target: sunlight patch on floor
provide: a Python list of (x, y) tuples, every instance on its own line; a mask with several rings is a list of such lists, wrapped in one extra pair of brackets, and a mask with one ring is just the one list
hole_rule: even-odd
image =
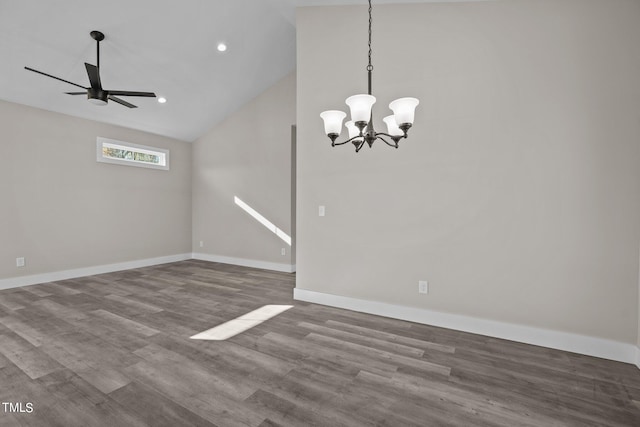
[(192, 336), (189, 338), (200, 340), (225, 340), (252, 328), (276, 316), (293, 307), (292, 305), (266, 305), (260, 308), (210, 329)]

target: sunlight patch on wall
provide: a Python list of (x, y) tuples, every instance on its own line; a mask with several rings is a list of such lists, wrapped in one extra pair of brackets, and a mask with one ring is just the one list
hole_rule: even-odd
[(281, 239), (291, 247), (291, 237), (287, 234), (277, 227), (258, 212), (236, 196), (234, 196), (234, 200), (235, 204), (242, 208), (246, 212), (268, 229), (278, 236)]

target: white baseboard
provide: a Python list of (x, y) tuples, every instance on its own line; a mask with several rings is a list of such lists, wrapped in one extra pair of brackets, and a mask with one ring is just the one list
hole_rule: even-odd
[(495, 321), (467, 316), (365, 300), (294, 288), (294, 299), (314, 303), (361, 312), (456, 330), (561, 350), (628, 363), (635, 364), (640, 368), (640, 348), (630, 344), (594, 337)]
[(295, 265), (275, 263), (205, 254), (195, 253), (180, 254), (125, 262), (66, 270), (32, 275), (21, 276), (10, 278), (0, 279), (0, 290), (51, 282), (107, 273), (132, 269), (168, 263), (194, 259), (230, 264), (290, 273), (295, 272)]
[(291, 264), (277, 263), (255, 260), (246, 259), (199, 253), (192, 253), (192, 259), (229, 264), (257, 268), (289, 273), (292, 273), (296, 271), (296, 266)]
[(192, 258), (192, 253), (186, 253), (167, 256), (103, 265), (80, 268), (33, 275), (14, 277), (15, 278), (0, 279), (0, 290), (43, 283), (70, 279), (131, 269), (187, 260)]

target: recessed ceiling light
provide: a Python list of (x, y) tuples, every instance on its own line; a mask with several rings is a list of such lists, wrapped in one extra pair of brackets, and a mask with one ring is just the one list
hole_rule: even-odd
[(224, 43), (219, 43), (217, 46), (217, 50), (221, 52), (223, 52), (227, 50), (227, 45)]
[(166, 98), (162, 97), (159, 97), (157, 101), (160, 103), (162, 103), (162, 104), (167, 102)]

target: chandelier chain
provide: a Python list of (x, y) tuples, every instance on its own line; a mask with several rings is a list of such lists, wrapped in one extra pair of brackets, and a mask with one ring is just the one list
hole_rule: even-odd
[(372, 33), (372, 4), (371, 0), (368, 1), (369, 5), (369, 9), (368, 10), (369, 15), (368, 42), (368, 64), (367, 68), (368, 72), (373, 70), (372, 61), (372, 49), (371, 45)]

